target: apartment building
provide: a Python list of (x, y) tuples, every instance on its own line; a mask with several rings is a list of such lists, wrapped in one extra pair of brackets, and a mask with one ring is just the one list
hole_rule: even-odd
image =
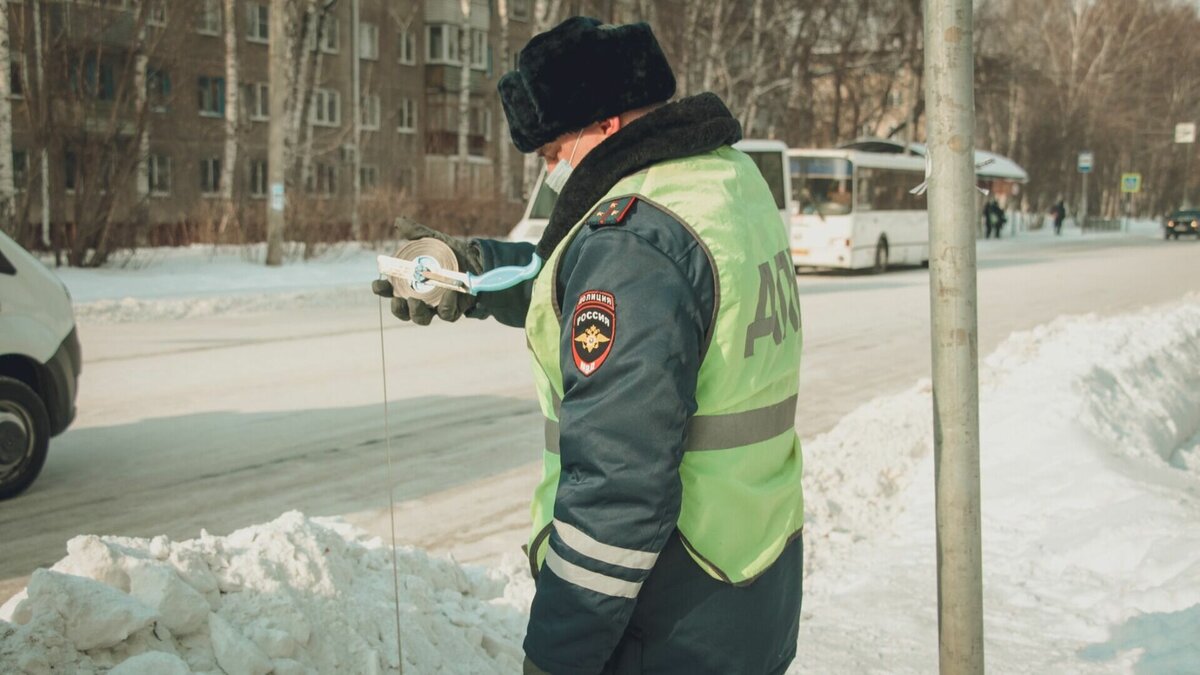
[[(144, 14), (132, 0), (25, 1), (9, 3), (12, 56), (13, 149), (19, 202), (24, 197), (23, 218), (40, 220), (40, 156), (48, 158), (51, 221), (71, 223), (85, 198), (81, 181), (101, 175), (102, 187), (86, 198), (98, 204), (117, 199), (116, 217), (152, 225), (210, 218), (220, 210), (226, 135), (226, 21), (234, 22), (238, 88), (237, 153), (232, 192), (240, 211), (255, 219), (267, 196), (267, 142), (270, 117), (269, 96), (270, 0), (235, 0), (233, 14), (226, 16), (225, 0), (160, 1)], [(507, 0), (509, 49), (503, 49), (494, 1), (471, 0), (468, 31), (464, 31), (460, 0), (335, 0), (305, 47), (313, 54), (311, 104), (295, 149), (304, 158), (300, 192), (337, 219), (349, 220), (359, 197), (399, 200), (497, 199), (500, 145), (510, 142), (496, 92), (497, 81), (531, 33), (531, 0)], [(463, 72), (459, 40), (469, 39), (468, 169), (459, 172), (459, 111)], [(521, 155), (508, 152), (515, 186), (511, 198), (520, 196)], [(137, 113), (143, 86), (147, 102), (144, 118)], [(37, 25), (41, 25), (41, 60), (39, 64)]]

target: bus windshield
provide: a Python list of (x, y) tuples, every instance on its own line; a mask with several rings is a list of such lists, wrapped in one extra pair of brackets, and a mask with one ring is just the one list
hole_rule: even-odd
[(823, 216), (849, 214), (853, 210), (852, 187), (853, 168), (849, 159), (822, 157), (791, 157), (791, 164), (793, 196), (799, 214), (811, 214)]

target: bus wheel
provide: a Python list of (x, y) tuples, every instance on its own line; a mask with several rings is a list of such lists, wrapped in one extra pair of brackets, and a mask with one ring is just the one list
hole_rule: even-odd
[(888, 244), (886, 238), (881, 238), (878, 243), (876, 248), (873, 272), (878, 274), (887, 272), (889, 265), (889, 255)]

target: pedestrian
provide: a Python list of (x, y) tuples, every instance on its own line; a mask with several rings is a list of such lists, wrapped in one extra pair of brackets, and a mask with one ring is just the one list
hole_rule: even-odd
[(991, 238), (994, 232), (996, 238), (1000, 238), (1002, 229), (1007, 219), (1006, 215), (993, 195), (989, 197), (984, 209), (984, 218), (986, 231), (985, 238)]
[[(800, 444), (794, 428), (801, 344), (800, 308), (788, 242), (769, 188), (751, 158), (730, 146), (741, 138), (740, 124), (716, 95), (708, 93), (673, 101), (675, 78), (648, 24), (609, 25), (576, 16), (531, 39), (519, 55), (518, 68), (500, 78), (500, 96), (516, 148), (545, 159), (548, 185), (560, 194), (536, 252), (546, 261), (537, 279), (505, 291), (453, 297), (435, 310), (442, 320), (489, 317), (524, 329), (533, 357), (536, 389), (546, 419), (542, 479), (534, 493), (528, 555), (537, 583), (524, 644), (526, 673), (784, 673), (795, 654), (801, 599), (803, 505)], [(404, 231), (405, 237), (436, 237), (454, 248), (461, 267), (476, 272), (529, 262), (533, 245), (480, 239), (464, 242), (419, 226)], [(400, 318), (427, 325), (435, 309), (395, 298), (392, 311)], [(388, 296), (390, 285), (376, 281), (375, 292)]]
[(1066, 215), (1066, 208), (1062, 197), (1059, 196), (1052, 208), (1051, 213), (1053, 220), (1054, 231), (1056, 235), (1061, 235), (1062, 225)]

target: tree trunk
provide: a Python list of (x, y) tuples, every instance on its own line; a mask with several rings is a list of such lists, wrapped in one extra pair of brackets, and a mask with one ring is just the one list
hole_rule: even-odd
[(459, 42), (459, 57), (461, 61), (458, 113), (457, 146), (457, 164), (455, 176), (454, 196), (461, 196), (468, 189), (469, 171), (468, 159), (469, 155), (470, 101), (470, 76), (472, 51), (471, 20), (472, 0), (460, 0), (461, 24)]
[(239, 99), (240, 91), (237, 47), (238, 41), (236, 14), (236, 0), (224, 0), (225, 76), (226, 74), (224, 149), (220, 180), (220, 188), (224, 211), (218, 229), (218, 233), (223, 233), (230, 222), (236, 220), (236, 211), (234, 201), (234, 180), (238, 152)]
[(10, 70), (10, 42), (8, 12), (9, 6), (8, 0), (0, 0), (0, 221), (8, 223), (12, 213), (15, 191), (12, 158), (12, 121)]
[(357, 242), (361, 237), (361, 229), (359, 207), (362, 194), (361, 175), (362, 101), (360, 43), (361, 37), (360, 30), (359, 0), (351, 0), (352, 14), (351, 27), (352, 87), (353, 109), (354, 118), (353, 123), (353, 201), (351, 217), (352, 236)]
[[(499, 191), (502, 204), (511, 200), (513, 196), (512, 185), (512, 173), (510, 163), (510, 149), (512, 145), (503, 115), (499, 115), (496, 121), (496, 141), (498, 145), (499, 181)], [(501, 67), (497, 69), (498, 74), (507, 72), (512, 62), (509, 29), (508, 0), (497, 0), (497, 11), (500, 23), (500, 49)]]
[[(49, 182), (48, 137), (45, 133), (40, 138), (41, 152), (40, 170), (41, 174), (41, 198), (42, 244), (47, 247), (51, 247)], [(31, 8), (33, 19), (34, 57), (36, 61), (36, 71), (37, 95), (42, 102), (48, 101), (45, 88), (44, 65), (45, 54), (43, 49), (41, 21), (42, 0), (33, 0)]]
[(270, 9), (269, 48), (269, 71), (270, 123), (268, 135), (268, 178), (270, 195), (267, 204), (267, 240), (266, 265), (277, 266), (282, 265), (286, 208), (288, 163), (288, 140), (291, 117), (288, 107), (292, 84), (291, 79), (293, 58), (292, 27), (289, 17), (290, 3), (286, 0), (272, 0)]

